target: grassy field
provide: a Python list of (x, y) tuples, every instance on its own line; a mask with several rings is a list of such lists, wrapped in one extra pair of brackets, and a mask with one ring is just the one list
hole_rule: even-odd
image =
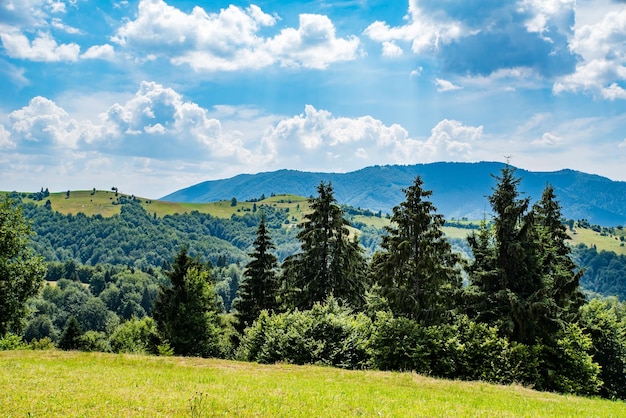
[(324, 367), (281, 365), (263, 365), (206, 359), (50, 351), (0, 351), (0, 417), (197, 417), (204, 416), (245, 417), (343, 417), (351, 416), (384, 417), (613, 417), (626, 416), (626, 403), (542, 393), (518, 386), (500, 386), (478, 383), (439, 380), (411, 374), (368, 371), (348, 371)]

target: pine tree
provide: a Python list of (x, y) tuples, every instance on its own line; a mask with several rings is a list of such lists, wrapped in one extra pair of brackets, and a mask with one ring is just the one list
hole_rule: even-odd
[(492, 228), (483, 228), (478, 235), (469, 236), (468, 241), (475, 258), (469, 269), (470, 285), (466, 293), (470, 302), (467, 312), (480, 321), (498, 325), (503, 332), (515, 341), (531, 344), (557, 330), (560, 312), (568, 306), (577, 286), (578, 278), (574, 272), (573, 264), (567, 259), (568, 251), (563, 243), (566, 236), (564, 226), (560, 224), (560, 209), (554, 200), (553, 190), (547, 190), (541, 202), (529, 210), (529, 198), (521, 198), (518, 189), (520, 179), (515, 177), (513, 168), (507, 164), (502, 170), (493, 193), (489, 198), (494, 215)]
[(262, 215), (254, 243), (254, 251), (248, 255), (253, 259), (245, 266), (244, 279), (239, 287), (238, 296), (234, 303), (240, 332), (251, 325), (258, 317), (262, 310), (274, 311), (279, 307), (277, 298), (278, 288), (277, 270), (278, 266), (277, 257), (270, 252), (275, 249), (265, 222), (265, 217)]
[(188, 255), (187, 250), (184, 246), (179, 252), (168, 275), (171, 285), (161, 287), (154, 306), (153, 315), (162, 338), (169, 343), (177, 355), (186, 355), (208, 357), (220, 355), (220, 351), (218, 338), (221, 331), (217, 307), (215, 287), (211, 279), (207, 266)]
[(441, 229), (445, 222), (443, 216), (436, 213), (436, 209), (429, 199), (433, 192), (423, 189), (423, 180), (418, 176), (410, 187), (404, 190), (407, 199), (398, 206), (394, 207), (390, 226), (386, 228), (387, 235), (383, 236), (381, 246), (383, 250), (375, 255), (371, 270), (372, 280), (378, 284), (381, 296), (387, 299), (389, 306), (394, 314), (410, 318), (424, 324), (432, 324), (444, 319), (454, 308), (454, 296), (461, 289), (460, 257), (453, 252)]
[(283, 264), (284, 296), (291, 308), (308, 309), (316, 302), (322, 302), (331, 295), (355, 307), (363, 306), (366, 283), (366, 261), (363, 255), (363, 250), (356, 239), (349, 239), (349, 223), (343, 216), (343, 211), (336, 202), (331, 184), (322, 183), (318, 187), (318, 197), (309, 199), (311, 212), (304, 215), (304, 219), (300, 225), (301, 229), (297, 236), (301, 243), (301, 252), (287, 258)]
[(580, 290), (579, 282), (584, 270), (579, 270), (570, 256), (571, 251), (566, 242), (570, 238), (567, 232), (567, 227), (563, 222), (560, 205), (557, 200), (552, 186), (546, 186), (541, 199), (533, 208), (537, 224), (539, 240), (541, 245), (540, 260), (541, 270), (545, 277), (545, 281), (554, 304), (551, 314), (555, 321), (575, 321), (580, 306), (584, 303), (584, 296)]

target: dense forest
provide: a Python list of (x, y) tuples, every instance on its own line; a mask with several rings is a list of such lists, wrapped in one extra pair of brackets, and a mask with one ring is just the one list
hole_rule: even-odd
[[(626, 257), (579, 245), (573, 249), (566, 244), (569, 231), (553, 188), (547, 185), (540, 200), (533, 203), (521, 195), (514, 168), (504, 166), (488, 199), (494, 217), (474, 226), (467, 240), (451, 240), (441, 231), (446, 222), (431, 201), (432, 194), (419, 176), (404, 192), (406, 199), (393, 208), (388, 226), (378, 229), (353, 220), (364, 211), (337, 204), (332, 185), (322, 182), (309, 200), (309, 209), (296, 225), (290, 213), (267, 204), (226, 220), (197, 212), (162, 216), (151, 215), (131, 198), (122, 202), (120, 214), (110, 217), (61, 214), (44, 205), (21, 202), (19, 194), (3, 201), (1, 221), (3, 240), (10, 244), (0, 252), (0, 284), (7, 294), (0, 302), (4, 312), (0, 320), (0, 348), (56, 346), (65, 349), (232, 358), (251, 361), (327, 364), (339, 367), (413, 371), (446, 378), (480, 380), (506, 384), (516, 382), (544, 390), (626, 399), (626, 306), (623, 302)], [(28, 224), (36, 235), (28, 237)]]

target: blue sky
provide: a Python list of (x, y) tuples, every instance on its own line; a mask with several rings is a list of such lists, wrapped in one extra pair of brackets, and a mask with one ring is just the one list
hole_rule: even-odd
[(626, 2), (609, 0), (394, 0), (211, 2), (163, 0), (120, 1), (54, 0), (1, 0), (0, 5), (0, 190), (35, 191), (47, 186), (51, 191), (118, 187), (122, 192), (155, 198), (201, 181), (285, 168), (310, 171), (345, 172), (376, 164), (411, 164), (441, 161), (505, 161), (529, 170), (548, 171), (571, 168), (626, 182)]

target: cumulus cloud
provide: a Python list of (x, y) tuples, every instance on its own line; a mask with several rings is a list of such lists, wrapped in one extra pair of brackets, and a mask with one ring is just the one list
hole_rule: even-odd
[(620, 99), (626, 99), (626, 91), (623, 86), (626, 81), (626, 53), (623, 46), (626, 41), (626, 9), (622, 8), (608, 13), (600, 21), (584, 25), (576, 29), (575, 36), (570, 45), (571, 50), (583, 58), (576, 68), (575, 72), (559, 79), (553, 86), (553, 91), (557, 94), (564, 92), (576, 92), (581, 91), (591, 93), (599, 97), (611, 100)]
[(442, 120), (431, 132), (431, 137), (425, 140), (411, 138), (405, 128), (397, 124), (387, 126), (381, 121), (369, 116), (355, 118), (335, 117), (329, 111), (315, 109), (312, 105), (306, 105), (304, 113), (281, 121), (265, 132), (263, 140), (266, 152), (272, 156), (272, 163), (279, 166), (290, 165), (296, 167), (317, 170), (321, 169), (348, 170), (355, 169), (371, 164), (413, 163), (434, 161), (439, 159), (470, 158), (472, 143), (481, 138), (483, 127), (465, 126), (459, 121)]
[(31, 41), (23, 34), (19, 32), (11, 31), (0, 33), (0, 39), (7, 53), (10, 57), (14, 58), (45, 62), (68, 61), (77, 61), (80, 51), (80, 47), (77, 43), (58, 44), (50, 34), (46, 32), (39, 32), (37, 36)]
[(403, 54), (403, 50), (393, 41), (385, 41), (383, 42), (382, 43), (382, 55), (385, 57), (397, 57), (402, 55)]
[(118, 30), (111, 40), (127, 50), (144, 58), (152, 55), (169, 59), (175, 65), (187, 64), (197, 71), (231, 71), (266, 67), (277, 62), (283, 65), (322, 69), (335, 62), (356, 59), (359, 42), (357, 37), (337, 38), (334, 25), (327, 16), (307, 14), (300, 15), (300, 28), (285, 28), (272, 38), (262, 37), (261, 30), (276, 25), (278, 17), (263, 12), (258, 6), (252, 5), (244, 9), (233, 5), (216, 13), (208, 13), (197, 5), (190, 13), (186, 13), (160, 0), (143, 0), (139, 3), (137, 19), (128, 22)]
[(102, 45), (96, 45), (89, 48), (87, 50), (85, 53), (81, 54), (81, 58), (86, 59), (92, 59), (113, 60), (115, 57), (115, 52), (113, 46), (107, 44)]
[(84, 130), (80, 123), (69, 117), (67, 113), (52, 101), (43, 97), (38, 96), (30, 100), (28, 105), (9, 114), (10, 130), (13, 136), (19, 144), (34, 149), (44, 149), (58, 147), (75, 148)]
[(377, 21), (370, 25), (363, 33), (371, 39), (380, 43), (389, 42), (408, 43), (415, 54), (433, 56), (439, 61), (441, 68), (450, 73), (460, 75), (486, 76), (501, 69), (525, 67), (532, 68), (544, 77), (551, 77), (574, 70), (575, 56), (568, 48), (568, 40), (572, 33), (575, 4), (574, 0), (521, 0), (517, 2), (470, 0), (463, 2), (444, 2), (433, 0), (410, 0), (405, 25), (391, 27), (385, 22)]

